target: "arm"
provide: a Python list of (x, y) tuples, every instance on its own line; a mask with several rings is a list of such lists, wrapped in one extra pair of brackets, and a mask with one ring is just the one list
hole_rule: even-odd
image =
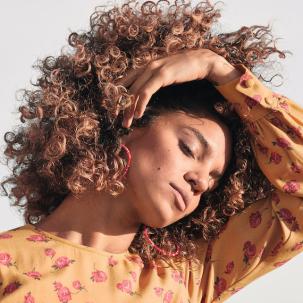
[(251, 142), (255, 156), (260, 167), (265, 175), (276, 188), (271, 197), (259, 200), (239, 214), (231, 217), (225, 229), (216, 240), (210, 243), (208, 249), (209, 255), (204, 264), (204, 271), (201, 281), (200, 289), (206, 291), (201, 295), (203, 303), (216, 302), (222, 302), (250, 282), (282, 265), (303, 250), (303, 117), (303, 109), (295, 103), (287, 98), (274, 93), (263, 85), (249, 70), (242, 65), (238, 65), (237, 69), (242, 75), (215, 87), (227, 100), (232, 103), (240, 117), (248, 124), (251, 135)]

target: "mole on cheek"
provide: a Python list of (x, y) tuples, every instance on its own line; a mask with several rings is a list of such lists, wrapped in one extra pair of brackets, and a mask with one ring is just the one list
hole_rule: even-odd
[(162, 168), (158, 167), (157, 170), (160, 170)]

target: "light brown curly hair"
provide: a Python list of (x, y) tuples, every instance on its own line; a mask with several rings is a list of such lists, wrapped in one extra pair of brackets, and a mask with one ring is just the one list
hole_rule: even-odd
[[(154, 60), (188, 49), (209, 49), (222, 56), (232, 64), (243, 64), (250, 69), (264, 66), (275, 53), (284, 59), (286, 53), (277, 49), (269, 26), (257, 26), (243, 27), (232, 33), (214, 33), (213, 28), (220, 16), (220, 10), (207, 1), (201, 1), (193, 8), (189, 2), (171, 4), (167, 1), (145, 1), (138, 10), (138, 2), (131, 0), (118, 7), (105, 10), (98, 6), (90, 17), (90, 31), (70, 34), (68, 39), (70, 50), (62, 52), (59, 57), (47, 57), (36, 64), (40, 74), (33, 89), (23, 91), (23, 104), (19, 109), (24, 126), (5, 134), (7, 166), (12, 161), (12, 174), (1, 183), (3, 190), (13, 201), (12, 205), (24, 210), (25, 222), (34, 224), (51, 214), (70, 193), (78, 194), (92, 188), (105, 191), (113, 195), (118, 195), (125, 189), (121, 179), (127, 160), (121, 150), (121, 136), (126, 135), (135, 128), (147, 126), (152, 119), (168, 111), (182, 111), (200, 117), (209, 114), (217, 117), (229, 127), (233, 139), (232, 155), (229, 165), (217, 188), (203, 194), (198, 208), (191, 214), (164, 228), (150, 228), (150, 238), (166, 251), (174, 251), (177, 243), (181, 251), (174, 261), (194, 260), (197, 239), (208, 241), (216, 238), (230, 217), (257, 200), (271, 194), (273, 187), (259, 169), (252, 151), (248, 129), (229, 103), (218, 92), (211, 83), (205, 80), (198, 80), (162, 88), (153, 95), (142, 118), (135, 120), (130, 129), (122, 128), (123, 112), (134, 99), (125, 86), (114, 84), (130, 70), (142, 67)], [(129, 249), (130, 253), (138, 253), (145, 264), (158, 257), (169, 261), (167, 257), (159, 255), (144, 239), (142, 223)], [(5, 188), (5, 184), (11, 184), (10, 195)], [(115, 116), (115, 110), (119, 110), (119, 115)]]

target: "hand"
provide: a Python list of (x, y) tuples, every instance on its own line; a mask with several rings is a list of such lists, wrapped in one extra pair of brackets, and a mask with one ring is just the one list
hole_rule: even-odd
[(181, 83), (205, 78), (217, 85), (223, 84), (241, 75), (241, 73), (226, 60), (222, 57), (207, 49), (199, 49), (197, 50), (185, 50), (169, 56), (152, 61), (146, 66), (136, 70), (132, 69), (128, 73), (123, 79), (117, 81), (116, 85), (122, 85), (129, 88), (129, 93), (135, 97), (135, 102), (125, 110), (122, 125), (129, 128), (134, 118), (141, 118), (152, 95), (159, 89), (166, 86), (177, 83)]

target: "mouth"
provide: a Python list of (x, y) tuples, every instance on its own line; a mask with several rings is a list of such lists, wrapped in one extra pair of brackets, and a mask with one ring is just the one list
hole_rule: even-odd
[(184, 192), (177, 186), (173, 183), (169, 183), (171, 187), (175, 190), (177, 199), (178, 201), (178, 206), (181, 211), (183, 211), (187, 208), (188, 204), (188, 201), (186, 196)]

